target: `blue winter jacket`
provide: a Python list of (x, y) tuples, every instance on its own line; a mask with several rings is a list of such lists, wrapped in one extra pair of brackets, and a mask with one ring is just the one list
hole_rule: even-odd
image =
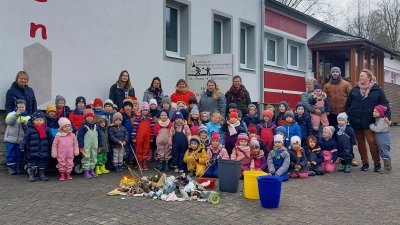
[(259, 115), (255, 114), (256, 115), (252, 116), (249, 114), (248, 114), (242, 118), (242, 120), (246, 125), (247, 127), (251, 124), (257, 125), (261, 123), (260, 122)]
[[(326, 150), (330, 151), (335, 149), (337, 150), (337, 142), (332, 138), (325, 140), (324, 138), (320, 138), (318, 141), (319, 147), (320, 145), (321, 150)], [(338, 151), (332, 152), (332, 159), (334, 163), (337, 160), (338, 156)]]
[(283, 126), (285, 129), (285, 139), (288, 139), (290, 143), (290, 141), (293, 136), (299, 136), (301, 140), (302, 138), (302, 134), (301, 129), (297, 122), (295, 122), (290, 125), (289, 125), (285, 122)]
[[(87, 125), (87, 123), (85, 122), (83, 122), (79, 130), (77, 138), (78, 142), (79, 148), (84, 148), (84, 137), (88, 129), (85, 125)], [(102, 134), (101, 136), (100, 130), (98, 125), (96, 123), (95, 128), (97, 132), (98, 142), (98, 147), (103, 147)]]
[[(306, 140), (309, 136), (313, 134), (313, 129), (311, 119), (311, 117), (305, 114), (304, 114), (301, 116), (300, 116), (296, 113), (294, 116), (294, 118), (297, 123), (300, 127), (302, 136), (302, 140)], [(307, 143), (302, 143), (305, 144)]]
[(207, 126), (208, 139), (212, 140), (211, 139), (212, 132), (219, 132), (220, 134), (220, 142), (222, 146), (225, 142), (224, 141), (224, 136), (221, 125), (218, 123), (215, 124), (211, 121), (207, 123), (206, 128)]
[(40, 138), (39, 133), (32, 123), (28, 123), (28, 128), (22, 141), (19, 147), (22, 150), (26, 150), (27, 155), (28, 159), (35, 158), (48, 158), (51, 156), (50, 151), (51, 153), (51, 148), (53, 141), (53, 136), (49, 128), (45, 127), (46, 138)]
[(13, 82), (10, 89), (8, 90), (6, 94), (6, 98), (5, 109), (6, 115), (11, 112), (13, 111), (16, 106), (15, 101), (19, 99), (24, 99), (26, 102), (26, 110), (28, 113), (28, 115), (32, 115), (37, 109), (37, 104), (35, 96), (33, 89), (29, 87), (26, 85), (25, 87), (21, 87), (15, 82)]

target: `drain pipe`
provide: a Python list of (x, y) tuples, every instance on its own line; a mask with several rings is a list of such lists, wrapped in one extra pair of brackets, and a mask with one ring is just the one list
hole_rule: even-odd
[(260, 87), (260, 93), (259, 110), (260, 112), (264, 111), (265, 107), (264, 106), (265, 101), (264, 100), (264, 53), (265, 49), (264, 34), (265, 14), (265, 0), (260, 0), (260, 36), (259, 34), (260, 40), (260, 62), (259, 60), (260, 66), (259, 65), (260, 72), (260, 76), (259, 74), (260, 80), (260, 84), (259, 89)]

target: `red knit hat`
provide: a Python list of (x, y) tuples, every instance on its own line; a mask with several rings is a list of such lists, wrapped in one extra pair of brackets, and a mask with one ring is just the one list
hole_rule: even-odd
[(103, 102), (102, 101), (100, 98), (95, 98), (93, 104), (94, 106), (99, 105), (103, 106)]
[(216, 141), (214, 140), (220, 141), (220, 134), (217, 132), (212, 132), (211, 139), (211, 141)]
[(270, 110), (266, 109), (268, 110), (264, 110), (262, 113), (262, 118), (267, 117), (268, 117), (271, 121), (274, 115), (274, 113)]
[(248, 131), (249, 135), (250, 133), (254, 133), (258, 135), (258, 131), (254, 124), (250, 124), (248, 127)]
[(139, 106), (139, 102), (136, 97), (132, 97), (132, 104), (135, 105)]
[(239, 119), (238, 114), (236, 109), (233, 109), (229, 114), (229, 119), (232, 118), (234, 118)]
[(246, 141), (248, 141), (249, 140), (247, 134), (245, 133), (240, 133), (237, 138), (237, 143), (238, 143), (243, 140)]
[(377, 105), (375, 108), (375, 110), (377, 110), (380, 116), (384, 116), (385, 112), (386, 114), (387, 108), (388, 107), (381, 105)]
[(94, 114), (91, 106), (89, 105), (87, 105), (83, 112), (84, 117), (85, 119), (90, 116), (93, 117), (94, 117)]

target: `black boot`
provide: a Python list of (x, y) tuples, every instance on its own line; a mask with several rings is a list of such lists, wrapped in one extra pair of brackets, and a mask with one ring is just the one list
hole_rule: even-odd
[(39, 178), (44, 181), (48, 181), (48, 179), (45, 175), (44, 173), (44, 169), (39, 169)]
[(164, 171), (164, 169), (165, 161), (161, 161), (160, 159), (159, 167), (159, 171)]
[(23, 167), (19, 166), (17, 166), (16, 169), (17, 174), (23, 174), (24, 172)]
[(164, 161), (164, 170), (165, 172), (169, 172), (170, 167), (169, 166), (169, 161)]
[(31, 182), (35, 182), (36, 168), (30, 168), (29, 171), (29, 181)]

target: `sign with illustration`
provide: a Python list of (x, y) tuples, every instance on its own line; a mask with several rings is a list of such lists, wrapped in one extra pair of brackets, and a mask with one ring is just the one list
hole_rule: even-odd
[(232, 86), (233, 64), (233, 54), (212, 54), (210, 55), (188, 55), (186, 58), (186, 81), (187, 81), (191, 91), (195, 93), (198, 101), (202, 92), (206, 91), (207, 81), (211, 79), (214, 79), (220, 88), (222, 93), (225, 93)]

